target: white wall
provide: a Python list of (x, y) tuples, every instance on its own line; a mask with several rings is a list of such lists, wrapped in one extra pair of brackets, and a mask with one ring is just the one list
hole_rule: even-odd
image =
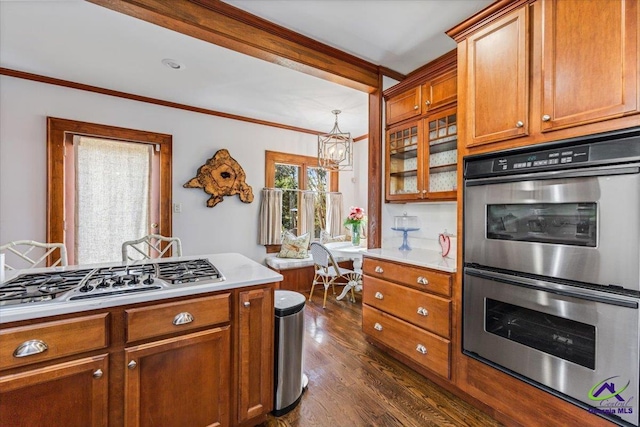
[[(264, 151), (268, 150), (315, 156), (317, 152), (317, 138), (312, 135), (201, 114), (4, 76), (0, 77), (0, 244), (13, 240), (28, 239), (46, 242), (46, 120), (47, 116), (169, 134), (173, 135), (173, 203), (182, 203), (182, 213), (173, 213), (173, 234), (181, 238), (185, 255), (225, 252), (239, 252), (261, 263), (265, 254), (265, 248), (257, 244), (260, 191), (265, 185)], [(252, 204), (242, 203), (237, 196), (225, 197), (224, 201), (213, 208), (206, 208), (207, 193), (200, 189), (186, 189), (181, 186), (194, 176), (200, 166), (218, 150), (225, 147), (245, 170), (248, 184), (252, 186), (255, 198)], [(344, 195), (345, 211), (351, 205), (366, 206), (367, 186), (367, 140), (355, 143), (354, 172), (341, 172), (340, 189)]]

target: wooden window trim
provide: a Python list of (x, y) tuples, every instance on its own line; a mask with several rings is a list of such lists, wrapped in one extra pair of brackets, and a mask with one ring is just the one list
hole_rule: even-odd
[[(301, 188), (306, 188), (306, 182), (307, 176), (306, 167), (318, 167), (318, 161), (317, 157), (270, 151), (265, 151), (265, 184), (267, 188), (275, 188), (275, 164), (288, 164), (302, 167), (301, 178), (303, 182), (300, 183)], [(330, 171), (330, 186), (329, 191), (334, 192), (339, 192), (339, 171)], [(267, 253), (274, 253), (280, 251), (282, 245), (265, 245)]]
[[(306, 167), (318, 167), (318, 158), (316, 157), (270, 151), (266, 151), (265, 158), (265, 179), (266, 187), (271, 188), (275, 188), (275, 173), (271, 173), (275, 170), (275, 164), (287, 164), (301, 166), (302, 168), (302, 177), (301, 188), (306, 188), (306, 180), (307, 178)], [(339, 192), (339, 172), (335, 171), (330, 171), (330, 192)]]
[(165, 236), (172, 236), (172, 136), (170, 135), (104, 125), (57, 118), (47, 117), (47, 242), (64, 242), (65, 194), (65, 181), (64, 177), (65, 159), (65, 143), (70, 141), (76, 135), (115, 140), (156, 144), (160, 146), (160, 212), (158, 233)]

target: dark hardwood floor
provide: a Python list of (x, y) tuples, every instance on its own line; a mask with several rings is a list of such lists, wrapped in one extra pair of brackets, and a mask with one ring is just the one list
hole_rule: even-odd
[(312, 302), (307, 301), (305, 309), (305, 332), (304, 371), (309, 378), (309, 385), (297, 407), (286, 415), (276, 418), (270, 415), (263, 427), (288, 426), (329, 426), (333, 427), (354, 426), (400, 426), (404, 427), (445, 426), (502, 426), (497, 421), (428, 380), (365, 341), (361, 328), (361, 295), (357, 294), (356, 304), (345, 300), (336, 301), (335, 297), (329, 294), (326, 309), (322, 310), (322, 293), (316, 289)]

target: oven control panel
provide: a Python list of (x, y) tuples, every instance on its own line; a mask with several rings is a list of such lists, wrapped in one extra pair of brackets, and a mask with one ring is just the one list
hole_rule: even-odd
[(586, 162), (589, 161), (590, 147), (586, 145), (565, 148), (532, 152), (524, 154), (516, 154), (493, 159), (492, 172), (520, 171), (528, 169), (545, 170), (564, 167), (570, 164)]

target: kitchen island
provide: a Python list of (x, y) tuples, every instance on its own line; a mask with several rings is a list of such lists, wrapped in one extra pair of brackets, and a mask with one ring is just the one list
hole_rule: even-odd
[[(229, 425), (249, 426), (261, 423), (273, 406), (273, 330), (274, 324), (273, 291), (282, 276), (240, 254), (217, 254), (205, 256), (220, 272), (225, 280), (189, 282), (163, 286), (163, 280), (155, 279), (160, 289), (83, 299), (70, 300), (71, 293), (49, 301), (0, 306), (0, 425), (10, 425), (19, 418), (26, 425), (140, 426)], [(60, 272), (83, 268), (76, 266), (55, 270)], [(195, 259), (199, 257), (179, 257), (168, 261)], [(8, 281), (20, 272), (7, 277)]]

